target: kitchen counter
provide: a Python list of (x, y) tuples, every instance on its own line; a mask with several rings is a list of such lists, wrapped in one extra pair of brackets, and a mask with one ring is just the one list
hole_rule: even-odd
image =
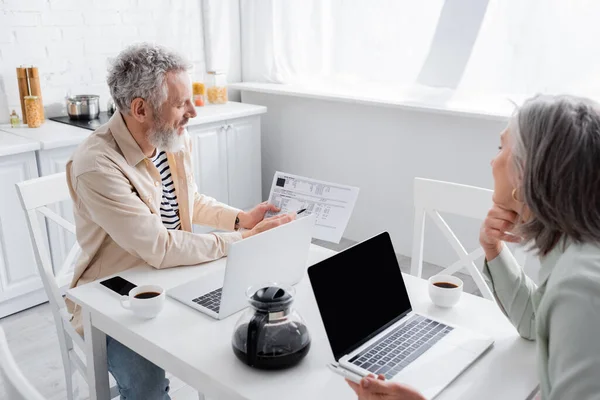
[(11, 128), (10, 125), (0, 125), (0, 130), (24, 138), (38, 142), (40, 150), (45, 150), (68, 146), (77, 145), (90, 135), (91, 131), (48, 120), (47, 120), (38, 128), (28, 128), (25, 124), (18, 128)]
[(23, 153), (31, 151), (35, 151), (40, 149), (40, 145), (39, 142), (21, 137), (13, 134), (0, 131), (0, 157), (10, 155)]
[[(77, 145), (90, 135), (93, 132), (90, 130), (50, 120), (46, 120), (42, 126), (38, 128), (28, 128), (25, 124), (18, 128), (11, 128), (10, 125), (0, 125), (0, 130), (9, 133), (34, 141), (39, 142), (39, 150), (46, 150), (63, 147)], [(192, 126), (262, 114), (266, 113), (267, 107), (234, 102), (228, 102), (227, 104), (221, 105), (209, 105), (202, 107), (196, 107), (197, 117), (189, 120), (188, 126)]]
[(189, 120), (188, 126), (192, 126), (220, 121), (227, 119), (243, 118), (244, 117), (263, 114), (267, 112), (267, 107), (263, 106), (234, 102), (228, 102), (227, 104), (219, 105), (207, 105), (203, 107), (196, 107), (197, 117)]

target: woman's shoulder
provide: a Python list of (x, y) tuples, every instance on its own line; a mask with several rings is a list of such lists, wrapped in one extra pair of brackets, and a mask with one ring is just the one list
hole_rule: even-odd
[(558, 259), (548, 282), (548, 288), (559, 286), (563, 288), (583, 289), (587, 287), (594, 289), (600, 294), (600, 244), (590, 243), (572, 243), (566, 247), (564, 251)]

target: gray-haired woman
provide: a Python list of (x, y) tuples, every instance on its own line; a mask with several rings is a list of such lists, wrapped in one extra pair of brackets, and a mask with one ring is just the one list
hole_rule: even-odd
[[(538, 372), (542, 400), (573, 399), (600, 399), (600, 105), (588, 99), (569, 96), (538, 96), (527, 101), (511, 120), (507, 129), (502, 133), (500, 151), (492, 161), (494, 184), (494, 204), (482, 226), (480, 240), (486, 255), (485, 273), (489, 277), (495, 294), (504, 312), (524, 338), (537, 341), (538, 355)], [(361, 400), (374, 399), (423, 399), (407, 387), (373, 378), (364, 378), (361, 385), (351, 384)], [(536, 250), (541, 260), (539, 286), (526, 276), (503, 243), (520, 241)]]

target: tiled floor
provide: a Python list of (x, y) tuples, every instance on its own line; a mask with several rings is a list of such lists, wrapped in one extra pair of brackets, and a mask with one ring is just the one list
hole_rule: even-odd
[[(47, 400), (64, 400), (66, 396), (64, 377), (56, 332), (49, 304), (44, 304), (0, 320), (0, 324), (5, 330), (11, 350), (18, 364), (26, 376), (43, 395)], [(196, 393), (174, 377), (172, 383), (172, 395), (174, 400), (183, 399), (197, 399)], [(336, 250), (342, 250), (355, 243), (343, 238), (339, 245), (318, 241), (313, 241), (319, 245)], [(470, 277), (463, 274), (457, 274), (464, 282), (466, 292), (478, 294), (474, 282)], [(423, 277), (427, 278), (439, 272), (442, 268), (429, 264), (425, 264), (423, 270)], [(398, 259), (401, 269), (405, 272), (409, 272), (410, 266), (410, 258), (399, 255)], [(0, 399), (6, 399), (2, 383), (0, 380)], [(86, 398), (87, 387), (82, 383), (81, 388), (82, 398)]]

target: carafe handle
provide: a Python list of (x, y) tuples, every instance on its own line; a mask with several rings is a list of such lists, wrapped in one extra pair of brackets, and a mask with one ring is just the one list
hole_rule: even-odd
[(247, 338), (247, 349), (248, 365), (253, 366), (256, 364), (257, 355), (258, 347), (259, 333), (262, 329), (268, 320), (268, 313), (264, 313), (256, 312), (253, 316), (251, 320), (248, 325)]

